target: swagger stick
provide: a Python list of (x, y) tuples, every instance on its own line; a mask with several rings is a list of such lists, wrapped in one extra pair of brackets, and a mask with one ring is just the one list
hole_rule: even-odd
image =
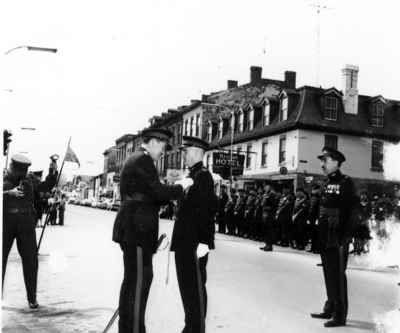
[[(50, 211), (50, 209), (47, 213), (44, 225), (42, 229), (41, 235), (37, 246), (37, 253), (39, 253), (40, 246), (43, 238), (46, 227), (49, 221)], [(54, 187), (57, 188), (61, 175), (65, 161), (65, 157), (66, 155), (65, 153), (63, 160), (60, 170), (60, 171), (57, 178), (56, 183)], [(70, 145), (71, 139), (71, 137), (70, 136), (67, 147), (67, 152)]]

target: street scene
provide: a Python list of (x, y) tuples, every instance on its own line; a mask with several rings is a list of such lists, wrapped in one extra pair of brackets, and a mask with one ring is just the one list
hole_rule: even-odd
[(0, 30), (9, 32), (0, 40), (0, 106), (3, 137), (2, 172), (2, 271), (1, 332), (195, 333), (280, 332), (358, 332), (399, 333), (400, 327), (400, 79), (398, 32), (399, 3), (389, 0), (379, 3), (338, 0), (231, 1), (227, 0), (78, 1), (22, 0), (5, 4)]
[[(52, 226), (40, 250), (39, 264), (38, 300), (42, 306), (36, 312), (25, 308), (24, 286), (21, 271), (21, 264), (16, 249), (12, 250), (9, 260), (2, 311), (3, 323), (3, 332), (102, 332), (117, 307), (119, 288), (122, 278), (121, 251), (117, 244), (110, 242), (115, 213), (82, 206), (68, 205), (66, 212), (64, 227)], [(315, 266), (321, 261), (318, 255), (280, 247), (270, 253), (259, 251), (260, 242), (216, 234), (216, 249), (210, 257), (208, 273), (209, 307), (210, 314), (207, 318), (208, 332), (324, 332), (323, 321), (312, 319), (309, 313), (320, 309), (324, 290), (321, 267)], [(390, 268), (368, 269), (350, 260), (348, 271), (350, 298), (348, 326), (334, 330), (338, 332), (373, 332), (379, 316), (395, 307), (398, 277), (396, 271)], [(170, 279), (166, 286), (167, 249), (154, 255), (154, 279), (151, 291), (146, 321), (149, 332), (177, 332), (183, 326), (183, 313), (173, 264), (171, 264)], [(169, 220), (160, 220), (160, 230), (170, 236), (173, 222)], [(109, 332), (117, 332), (117, 324)]]

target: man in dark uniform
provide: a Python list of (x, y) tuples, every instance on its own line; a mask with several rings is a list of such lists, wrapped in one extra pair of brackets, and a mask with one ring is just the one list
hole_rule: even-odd
[(244, 217), (245, 209), (246, 197), (244, 189), (239, 189), (238, 191), (238, 195), (235, 206), (234, 211), (234, 222), (237, 229), (237, 234), (240, 238), (241, 237), (245, 236), (245, 230)]
[(193, 181), (193, 185), (186, 191), (183, 198), (178, 204), (178, 211), (171, 243), (171, 250), (175, 252), (175, 260), (177, 277), (185, 315), (185, 326), (182, 333), (205, 333), (205, 319), (207, 307), (207, 298), (206, 285), (207, 275), (206, 268), (209, 250), (214, 248), (214, 235), (215, 231), (214, 218), (217, 208), (217, 198), (214, 192), (214, 183), (211, 174), (203, 165), (204, 151), (208, 148), (208, 144), (203, 140), (193, 137), (183, 136), (183, 143), (182, 147), (184, 162), (190, 171), (189, 176)]
[(306, 230), (309, 207), (308, 195), (303, 188), (296, 188), (296, 198), (293, 210), (293, 214), (292, 218), (293, 224), (293, 237), (296, 242), (296, 248), (299, 250), (304, 250), (307, 244), (307, 235)]
[(218, 224), (218, 232), (221, 233), (226, 233), (226, 229), (225, 208), (228, 201), (228, 195), (226, 191), (226, 186), (221, 186), (221, 192), (218, 199), (218, 214), (217, 218)]
[(318, 156), (321, 161), (321, 166), (324, 173), (328, 178), (323, 187), (321, 201), (319, 221), (319, 226), (321, 246), (320, 249), (325, 282), (327, 294), (327, 299), (322, 313), (311, 314), (312, 318), (332, 319), (324, 324), (325, 327), (333, 327), (346, 325), (348, 309), (348, 303), (346, 271), (349, 247), (349, 243), (351, 239), (353, 231), (353, 212), (358, 200), (353, 182), (351, 178), (341, 173), (340, 166), (345, 160), (344, 154), (334, 149), (328, 147), (324, 147), (322, 155)]
[(143, 142), (141, 147), (126, 160), (121, 171), (120, 182), (121, 205), (116, 217), (113, 230), (113, 241), (118, 242), (123, 252), (124, 270), (124, 277), (121, 288), (119, 303), (119, 333), (145, 333), (145, 313), (148, 296), (153, 276), (152, 258), (157, 249), (159, 213), (160, 206), (166, 204), (169, 200), (181, 198), (183, 191), (182, 185), (165, 185), (161, 183), (154, 162), (160, 158), (164, 151), (168, 141), (173, 136), (170, 131), (162, 129), (148, 129), (141, 132)]
[(28, 158), (22, 155), (14, 155), (11, 159), (11, 164), (9, 169), (3, 178), (3, 243), (2, 280), (4, 288), (4, 280), (9, 252), (15, 239), (16, 239), (18, 251), (21, 257), (22, 261), (24, 279), (29, 307), (34, 309), (39, 306), (36, 299), (38, 264), (36, 234), (35, 230), (37, 218), (34, 206), (34, 193), (50, 191), (56, 183), (58, 173), (54, 164), (49, 170), (49, 174), (44, 182), (34, 182), (33, 178), (26, 175), (31, 162)]
[(254, 219), (255, 201), (256, 199), (255, 194), (255, 190), (251, 189), (247, 198), (245, 207), (244, 222), (245, 228), (244, 226), (245, 233), (249, 239), (254, 239), (255, 230), (254, 225), (255, 227)]
[[(42, 197), (44, 194), (38, 191), (37, 186), (33, 186), (37, 189), (34, 192), (34, 208), (35, 208), (37, 224), (36, 225), (37, 227), (41, 227), (41, 223), (43, 212)], [(42, 175), (43, 175), (43, 171), (33, 171), (35, 172), (31, 172), (27, 175), (31, 177), (34, 185), (41, 183)]]
[(257, 192), (255, 201), (254, 206), (254, 214), (255, 234), (255, 239), (258, 241), (262, 241), (263, 237), (262, 226), (262, 205), (263, 191), (260, 187)]
[(265, 238), (265, 246), (260, 248), (261, 250), (266, 251), (273, 251), (274, 233), (274, 228), (276, 200), (273, 187), (269, 184), (264, 185), (264, 194), (262, 200), (262, 219)]
[(230, 235), (236, 235), (236, 226), (235, 222), (234, 209), (236, 205), (237, 197), (236, 190), (232, 189), (231, 188), (230, 197), (228, 201), (225, 206), (224, 212), (225, 224), (227, 227), (229, 236)]
[(321, 196), (320, 191), (321, 190), (319, 185), (316, 184), (312, 186), (310, 202), (309, 210), (308, 215), (308, 220), (310, 224), (309, 227), (309, 235), (311, 239), (311, 247), (309, 252), (315, 253), (319, 253), (319, 242), (317, 221), (319, 216), (320, 196)]
[(283, 192), (278, 205), (276, 213), (276, 219), (280, 232), (280, 238), (281, 242), (280, 245), (285, 247), (289, 246), (289, 242), (291, 244), (293, 240), (292, 237), (292, 215), (294, 199), (290, 192), (290, 189), (287, 187), (283, 187)]

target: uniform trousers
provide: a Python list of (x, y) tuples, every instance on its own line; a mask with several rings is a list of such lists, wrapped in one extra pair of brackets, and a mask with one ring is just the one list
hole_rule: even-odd
[(2, 256), (2, 276), (3, 288), (8, 256), (14, 241), (16, 238), (17, 249), (22, 261), (23, 273), (24, 279), (28, 302), (32, 303), (36, 302), (37, 280), (38, 270), (38, 263), (36, 237), (35, 225), (36, 223), (34, 214), (12, 214), (4, 212), (3, 215), (3, 219)]
[(334, 319), (345, 322), (347, 317), (348, 307), (348, 300), (346, 272), (349, 249), (349, 245), (346, 244), (339, 247), (333, 247), (321, 250), (321, 257), (327, 296), (327, 300), (324, 307), (324, 312), (332, 314)]
[(149, 292), (153, 277), (152, 252), (141, 247), (126, 243), (121, 243), (121, 248), (123, 252), (124, 270), (124, 277), (121, 287), (119, 303), (119, 333), (146, 333), (145, 322), (145, 313)]
[(207, 297), (206, 284), (207, 276), (206, 267), (208, 259), (208, 254), (203, 257), (197, 258), (196, 250), (177, 249), (175, 252), (175, 259), (177, 278), (185, 314), (185, 326), (182, 333), (205, 333), (205, 321), (207, 306)]
[(265, 214), (263, 217), (264, 235), (265, 239), (265, 243), (266, 247), (269, 247), (273, 245), (274, 241), (274, 220), (272, 217)]

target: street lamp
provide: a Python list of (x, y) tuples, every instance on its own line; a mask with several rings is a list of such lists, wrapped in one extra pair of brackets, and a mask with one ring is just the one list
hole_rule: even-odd
[(25, 48), (29, 51), (36, 51), (43, 52), (56, 53), (58, 50), (55, 48), (51, 48), (39, 47), (26, 45), (22, 45), (10, 49), (5, 52), (4, 55), (6, 55), (17, 49)]

